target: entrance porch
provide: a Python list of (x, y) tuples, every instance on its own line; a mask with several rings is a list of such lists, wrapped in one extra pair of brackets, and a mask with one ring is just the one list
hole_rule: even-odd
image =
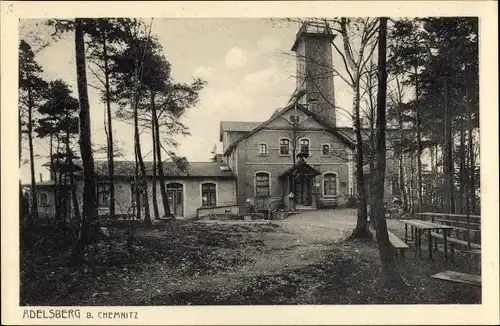
[(319, 188), (316, 182), (316, 177), (321, 174), (321, 173), (302, 160), (293, 167), (288, 169), (282, 173), (279, 177), (285, 207), (289, 209), (312, 209), (316, 208), (316, 198), (319, 194)]

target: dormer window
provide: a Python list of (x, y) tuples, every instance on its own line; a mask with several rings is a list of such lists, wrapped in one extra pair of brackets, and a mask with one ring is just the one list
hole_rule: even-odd
[(309, 140), (307, 139), (301, 139), (300, 142), (300, 153), (305, 154), (309, 154)]
[(266, 156), (268, 155), (268, 151), (267, 144), (263, 143), (260, 143), (259, 146), (259, 152), (258, 152), (260, 156)]

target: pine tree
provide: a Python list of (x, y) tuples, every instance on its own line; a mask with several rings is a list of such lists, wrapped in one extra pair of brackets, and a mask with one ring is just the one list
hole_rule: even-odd
[[(29, 150), (30, 172), (31, 176), (30, 199), (31, 210), (27, 217), (27, 226), (31, 227), (34, 219), (38, 219), (38, 214), (37, 195), (35, 177), (34, 156), (33, 133), (35, 126), (35, 121), (34, 110), (44, 101), (44, 95), (47, 85), (41, 76), (42, 72), (42, 68), (36, 61), (34, 52), (29, 44), (22, 39), (19, 45), (19, 108), (20, 126), (21, 132), (27, 135)], [(19, 148), (21, 149), (22, 138), (20, 133), (19, 138)]]

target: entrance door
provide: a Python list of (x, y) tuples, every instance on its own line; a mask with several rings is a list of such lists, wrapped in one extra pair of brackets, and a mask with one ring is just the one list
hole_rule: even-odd
[(177, 217), (183, 217), (183, 185), (179, 183), (169, 183), (171, 184), (167, 184), (167, 194), (169, 205), (171, 215), (172, 214)]
[(312, 206), (312, 180), (309, 176), (303, 175), (298, 175), (295, 180), (295, 196), (296, 204), (301, 205), (308, 206)]

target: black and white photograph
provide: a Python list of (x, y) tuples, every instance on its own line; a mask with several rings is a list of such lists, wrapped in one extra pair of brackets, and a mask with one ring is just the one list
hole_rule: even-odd
[[(18, 185), (2, 186), (2, 191), (19, 198), (18, 215), (5, 217), (16, 220), (10, 236), (18, 238), (18, 303), (24, 322), (65, 316), (63, 322), (131, 322), (135, 313), (106, 309), (83, 317), (83, 312), (59, 307), (285, 306), (326, 305), (458, 305), (479, 307), (485, 303), (485, 268), (498, 267), (498, 257), (487, 267), (483, 249), (490, 253), (484, 235), (493, 232), (498, 247), (498, 230), (481, 227), (485, 219), (498, 220), (498, 210), (485, 214), (483, 155), (483, 121), (499, 107), (481, 107), (484, 66), (480, 59), (481, 19), (476, 15), (341, 15), (328, 11), (315, 16), (221, 17), (101, 16), (43, 16), (18, 19), (16, 51), (18, 79), (6, 81), (18, 89), (17, 108), (2, 108), (2, 115), (17, 116), (17, 129), (7, 136), (18, 162)], [(48, 307), (40, 313), (31, 307)]]

